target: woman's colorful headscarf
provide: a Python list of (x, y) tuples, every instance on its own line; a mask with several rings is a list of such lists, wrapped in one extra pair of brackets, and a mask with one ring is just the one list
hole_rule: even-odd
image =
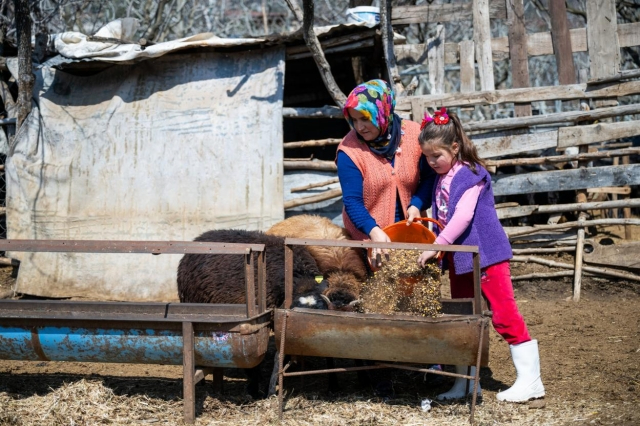
[(356, 132), (358, 139), (367, 144), (372, 151), (377, 154), (389, 158), (393, 157), (399, 145), (401, 138), (401, 118), (394, 113), (395, 103), (395, 99), (392, 90), (384, 80), (376, 79), (361, 84), (354, 88), (348, 97), (343, 109), (343, 113), (351, 128), (355, 130), (352, 120), (348, 113), (348, 109), (353, 109), (361, 113), (373, 124), (380, 130), (380, 135), (374, 141), (366, 141)]

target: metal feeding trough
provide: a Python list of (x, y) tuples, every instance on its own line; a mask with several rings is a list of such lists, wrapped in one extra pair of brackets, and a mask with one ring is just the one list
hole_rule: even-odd
[[(72, 361), (183, 365), (184, 416), (186, 422), (193, 423), (195, 419), (195, 384), (212, 372), (216, 383), (221, 384), (223, 368), (249, 368), (259, 365), (267, 351), (271, 320), (271, 310), (266, 308), (266, 278), (264, 245), (202, 242), (80, 241), (34, 240), (0, 240), (0, 251), (110, 253), (234, 254), (243, 255), (245, 267), (246, 305), (103, 302), (47, 301), (8, 300), (0, 302), (0, 359), (36, 361)], [(256, 302), (254, 278), (254, 252), (258, 252), (258, 297)]]
[[(489, 340), (488, 336), (489, 312), (483, 313), (480, 286), (480, 265), (478, 247), (404, 243), (379, 243), (351, 241), (285, 239), (285, 309), (276, 309), (274, 327), (276, 343), (280, 349), (279, 364), (279, 416), (283, 416), (283, 377), (384, 368), (396, 368), (473, 379), (478, 385), (480, 367), (488, 365)], [(428, 318), (410, 315), (387, 315), (315, 310), (297, 308), (291, 309), (293, 281), (292, 272), (294, 245), (309, 245), (320, 246), (425, 250), (469, 252), (473, 254), (475, 298), (442, 300), (442, 315), (436, 318)], [(288, 373), (289, 364), (283, 365), (284, 355), (291, 355), (359, 359), (377, 361), (371, 366), (294, 372)], [(415, 364), (442, 364), (473, 365), (477, 366), (475, 376), (428, 370)], [(471, 408), (470, 421), (472, 424), (476, 400), (476, 391), (474, 387)]]

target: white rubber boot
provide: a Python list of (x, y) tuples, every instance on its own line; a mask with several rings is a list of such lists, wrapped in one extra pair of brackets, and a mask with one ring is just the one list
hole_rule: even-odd
[(540, 374), (540, 363), (537, 339), (515, 345), (510, 345), (511, 354), (517, 375), (516, 381), (511, 388), (497, 394), (498, 401), (520, 402), (524, 402), (530, 399), (543, 397), (545, 393)]
[[(462, 378), (456, 378), (453, 387), (447, 392), (437, 395), (436, 399), (440, 401), (460, 399), (464, 398), (468, 395), (472, 395), (473, 392), (474, 380), (470, 380)], [(467, 375), (467, 366), (456, 365), (456, 374), (460, 374)], [(482, 391), (478, 382), (477, 393), (478, 397), (482, 396)], [(468, 375), (475, 376), (476, 367), (471, 367), (471, 371)], [(469, 387), (468, 394), (465, 394), (467, 382), (469, 382)]]

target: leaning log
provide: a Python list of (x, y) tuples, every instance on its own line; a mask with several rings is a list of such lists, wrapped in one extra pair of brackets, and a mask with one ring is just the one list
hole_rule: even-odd
[(292, 188), (290, 190), (291, 193), (303, 191), (310, 189), (327, 186), (328, 185), (334, 184), (339, 182), (339, 178), (334, 178), (329, 180), (315, 183), (311, 183), (303, 186)]
[[(314, 19), (314, 0), (303, 0), (303, 33), (305, 41), (309, 49), (312, 54), (326, 88), (334, 101), (337, 105), (342, 106), (346, 103), (346, 96), (339, 88), (331, 72), (331, 68), (325, 57), (319, 41), (314, 31), (313, 23)], [(296, 0), (287, 0), (293, 4)]]
[(304, 161), (284, 161), (284, 170), (305, 170), (328, 171), (337, 171), (337, 167), (334, 161), (322, 161), (318, 160), (310, 161), (306, 160)]
[(512, 238), (539, 232), (554, 230), (579, 228), (603, 225), (640, 225), (640, 219), (598, 219), (596, 220), (590, 220), (566, 222), (561, 224), (549, 225), (535, 225), (519, 231), (518, 230), (508, 233), (509, 238)]
[[(542, 258), (531, 256), (514, 256), (510, 261), (528, 263), (528, 262), (541, 264), (547, 266), (573, 270), (575, 266), (568, 264), (549, 260)], [(588, 266), (583, 266), (584, 271), (596, 274), (616, 277), (636, 281), (640, 281), (640, 276), (616, 270), (605, 268), (600, 268)]]
[(31, 111), (33, 87), (35, 81), (32, 70), (31, 47), (31, 32), (32, 22), (28, 0), (15, 0), (14, 4), (15, 10), (16, 26), (16, 30), (18, 41), (18, 62), (19, 66), (18, 87), (17, 118), (16, 132), (19, 129), (26, 118)]
[(282, 113), (284, 118), (336, 118), (345, 119), (341, 109), (337, 107), (333, 106), (325, 106), (320, 108), (306, 108), (302, 107), (298, 108), (292, 107), (286, 107), (282, 109)]
[(328, 190), (320, 194), (306, 197), (302, 197), (287, 201), (284, 204), (284, 210), (303, 205), (312, 204), (334, 198), (341, 197), (342, 195), (342, 189), (336, 189)]
[(333, 145), (337, 145), (343, 140), (338, 138), (329, 138), (325, 139), (313, 140), (301, 141), (289, 142), (283, 143), (283, 148), (286, 149), (307, 148), (310, 147), (319, 147)]

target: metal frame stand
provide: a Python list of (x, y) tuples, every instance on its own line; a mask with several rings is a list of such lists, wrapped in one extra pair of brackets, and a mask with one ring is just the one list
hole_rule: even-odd
[(321, 374), (379, 369), (384, 368), (393, 368), (420, 372), (430, 374), (436, 374), (440, 375), (474, 380), (473, 394), (471, 404), (469, 421), (472, 426), (474, 422), (475, 407), (477, 402), (477, 391), (480, 380), (480, 370), (484, 337), (484, 331), (488, 325), (489, 321), (489, 317), (483, 316), (478, 319), (479, 334), (478, 345), (478, 350), (476, 356), (476, 368), (474, 376), (470, 375), (470, 366), (467, 371), (467, 375), (431, 370), (408, 365), (379, 362), (371, 366), (352, 367), (305, 371), (301, 372), (287, 373), (286, 371), (291, 365), (291, 361), (285, 366), (283, 365), (288, 312), (283, 317), (278, 363), (279, 361), (278, 378), (279, 385), (278, 394), (279, 421), (283, 421), (284, 399), (284, 392), (283, 385), (284, 377), (311, 375), (312, 374)]

